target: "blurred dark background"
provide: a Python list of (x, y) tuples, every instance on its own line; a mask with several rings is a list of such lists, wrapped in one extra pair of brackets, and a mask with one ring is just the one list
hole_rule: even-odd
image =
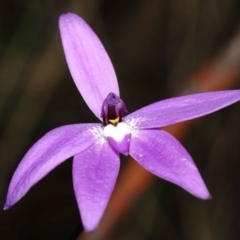
[[(58, 17), (62, 12), (71, 11), (81, 15), (96, 32), (110, 55), (118, 77), (122, 97), (127, 105), (129, 112), (156, 101), (184, 93), (192, 93), (206, 90), (233, 89), (240, 88), (239, 68), (240, 64), (240, 0), (184, 0), (180, 1), (166, 0), (73, 0), (69, 1), (57, 0), (9, 0), (0, 2), (0, 202), (3, 207), (10, 179), (19, 162), (30, 146), (46, 132), (59, 126), (73, 123), (96, 122), (95, 118), (84, 102), (72, 80), (65, 61), (58, 28)], [(108, 239), (197, 240), (240, 240), (240, 103), (205, 117), (191, 127), (184, 130), (184, 145), (193, 157), (212, 195), (212, 199), (208, 201), (199, 200), (176, 186), (157, 178), (144, 194), (133, 204), (127, 215), (115, 228), (114, 234)], [(72, 160), (67, 160), (31, 189), (25, 197), (9, 210), (0, 212), (0, 240), (39, 240), (76, 239), (82, 228), (72, 186), (71, 171)], [(124, 158), (122, 162), (122, 172), (126, 168), (129, 160)], [(216, 78), (209, 86), (209, 73)]]

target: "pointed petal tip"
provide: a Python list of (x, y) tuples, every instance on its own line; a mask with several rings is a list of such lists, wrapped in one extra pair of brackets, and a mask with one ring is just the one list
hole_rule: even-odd
[(208, 192), (207, 191), (206, 197), (202, 198), (205, 200), (211, 200), (212, 199), (212, 195)]
[(92, 223), (94, 224), (90, 223), (88, 224), (84, 224), (84, 231), (88, 233), (91, 232), (93, 232), (95, 229), (96, 231), (96, 229), (98, 226), (98, 224), (96, 224)]
[(202, 194), (198, 196), (196, 196), (203, 200), (211, 200), (212, 198), (211, 194), (208, 192)]
[(60, 14), (59, 19), (59, 24), (63, 23), (64, 21), (70, 18), (73, 18), (77, 16), (76, 14), (69, 12), (62, 12), (64, 13)]
[(84, 20), (81, 17), (74, 13), (70, 12), (62, 12), (64, 13), (60, 14), (59, 19), (59, 25), (60, 29), (70, 21), (81, 21), (85, 23), (86, 24)]
[(73, 18), (75, 16), (80, 17), (76, 14), (71, 12), (63, 12), (62, 14), (61, 12), (59, 19), (61, 19), (72, 16)]
[(212, 195), (209, 194), (208, 198), (205, 200), (211, 200), (212, 199)]
[(3, 210), (7, 210), (12, 206), (10, 205), (6, 203), (5, 202), (3, 209)]
[(184, 190), (186, 190), (191, 194), (203, 200), (210, 200), (212, 197), (207, 188), (203, 180), (202, 179), (198, 179), (200, 180), (199, 187), (194, 186), (196, 187), (190, 190), (190, 191), (186, 189)]
[(64, 16), (69, 14), (71, 12), (65, 12), (61, 13), (59, 18), (65, 17)]

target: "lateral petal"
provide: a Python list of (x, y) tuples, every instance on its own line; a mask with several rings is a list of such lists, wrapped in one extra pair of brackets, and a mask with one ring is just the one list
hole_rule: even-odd
[(161, 130), (136, 130), (135, 134), (132, 134), (132, 139), (130, 145), (130, 155), (146, 169), (155, 175), (166, 180), (178, 185), (198, 198), (207, 199), (211, 196), (210, 195), (200, 174), (197, 168), (192, 159), (188, 153), (182, 145), (172, 136), (166, 132)]
[(46, 134), (32, 146), (23, 158), (16, 170), (13, 176), (9, 186), (6, 203), (5, 204), (4, 209), (8, 209), (25, 195), (30, 188), (45, 176), (52, 170), (65, 160), (82, 151), (88, 148), (96, 142), (96, 136), (93, 132), (97, 128), (101, 129), (101, 124), (76, 124), (72, 125), (62, 126), (51, 131)]
[(76, 197), (82, 220), (83, 225), (86, 231), (90, 231), (94, 230), (97, 226), (101, 218), (106, 207), (114, 187), (118, 175), (120, 162), (119, 161), (119, 157), (112, 149), (107, 142), (103, 143), (99, 143), (94, 145), (82, 152), (78, 154), (74, 157), (73, 166), (73, 183)]
[(131, 122), (137, 127), (143, 129), (162, 127), (183, 121), (192, 119), (203, 116), (216, 111), (220, 109), (228, 106), (240, 100), (240, 90), (229, 90), (227, 91), (221, 91), (202, 93), (172, 98), (157, 102), (140, 109), (125, 117), (124, 121), (130, 124)]
[(74, 81), (77, 87), (85, 101), (94, 114), (100, 119), (102, 103), (109, 93), (112, 92), (119, 96), (119, 91), (118, 84), (115, 72), (110, 59), (102, 44), (97, 36), (84, 20), (75, 14), (73, 13), (63, 13), (59, 19), (59, 25), (63, 47), (68, 66)]

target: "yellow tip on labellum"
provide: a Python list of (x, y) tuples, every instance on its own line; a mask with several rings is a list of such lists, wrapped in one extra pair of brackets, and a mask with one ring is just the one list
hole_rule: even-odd
[(118, 123), (120, 118), (118, 117), (115, 119), (108, 119), (109, 122), (113, 124), (117, 124)]

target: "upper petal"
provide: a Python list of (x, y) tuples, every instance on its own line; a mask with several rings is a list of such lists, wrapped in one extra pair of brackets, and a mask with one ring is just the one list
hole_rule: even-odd
[(32, 146), (26, 154), (20, 163), (15, 172), (12, 178), (8, 191), (7, 198), (4, 209), (6, 209), (10, 207), (23, 197), (29, 189), (46, 175), (54, 168), (65, 160), (74, 155), (88, 148), (95, 143), (96, 139), (96, 135), (94, 132), (96, 128), (100, 128), (100, 124), (77, 124), (73, 125), (69, 125), (60, 127), (53, 130), (49, 132), (45, 135)]
[(107, 142), (103, 143), (95, 144), (86, 150), (78, 154), (74, 157), (73, 166), (73, 181), (75, 193), (83, 224), (86, 231), (90, 231), (94, 230), (97, 226), (101, 218), (106, 207), (110, 197), (116, 181), (119, 170), (119, 157), (112, 149)]
[(119, 96), (119, 91), (118, 84), (114, 69), (107, 53), (99, 39), (93, 31), (84, 20), (75, 14), (71, 13), (63, 13), (59, 19), (59, 24), (62, 42), (64, 51), (70, 72), (77, 87), (89, 107), (98, 118), (100, 118), (102, 103), (109, 93), (112, 92)]
[(135, 134), (132, 134), (132, 139), (130, 145), (130, 155), (137, 161), (145, 168), (152, 173), (159, 177), (178, 185), (197, 197), (204, 199), (211, 197), (200, 175), (198, 170), (189, 154), (184, 148), (176, 139), (166, 132), (161, 130), (136, 130)]
[(181, 97), (177, 97), (168, 99), (154, 103), (132, 113), (125, 117), (125, 121), (142, 129), (151, 128), (162, 127), (179, 122), (196, 118), (213, 112), (230, 105), (240, 100), (240, 90), (230, 90), (226, 91), (221, 91), (211, 92), (189, 95)]

